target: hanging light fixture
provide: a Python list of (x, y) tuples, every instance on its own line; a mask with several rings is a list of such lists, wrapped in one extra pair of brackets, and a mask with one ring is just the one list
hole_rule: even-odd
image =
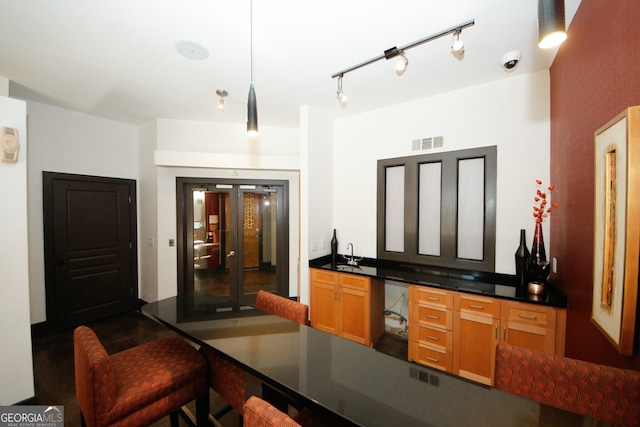
[(252, 0), (250, 0), (250, 75), (251, 79), (248, 97), (247, 110), (247, 133), (251, 136), (258, 136), (258, 128), (257, 105), (253, 79), (253, 23)]
[(218, 105), (218, 109), (221, 111), (225, 111), (225, 106), (224, 99), (228, 94), (227, 90), (219, 89), (217, 91), (216, 89), (216, 94), (220, 97)]
[(565, 30), (565, 15), (564, 0), (538, 0), (538, 47), (545, 49), (555, 47), (561, 44), (567, 37)]

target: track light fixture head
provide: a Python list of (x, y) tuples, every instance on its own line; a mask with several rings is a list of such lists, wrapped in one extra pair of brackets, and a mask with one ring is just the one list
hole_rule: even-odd
[(464, 58), (464, 51), (465, 53), (464, 42), (460, 39), (461, 31), (462, 30), (458, 30), (453, 33), (453, 38), (451, 48), (451, 54), (459, 60), (461, 60)]
[(404, 52), (399, 53), (400, 58), (399, 60), (396, 64), (396, 73), (398, 76), (402, 76), (405, 72), (408, 66), (409, 62)]
[(339, 76), (338, 77), (338, 83), (337, 98), (338, 100), (341, 105), (345, 105), (347, 103), (348, 99), (347, 95), (343, 92), (342, 87), (342, 80), (343, 76), (341, 75)]
[(227, 90), (219, 89), (217, 91), (216, 89), (216, 94), (220, 97), (218, 105), (218, 109), (221, 111), (225, 111), (225, 106), (224, 99), (228, 94)]

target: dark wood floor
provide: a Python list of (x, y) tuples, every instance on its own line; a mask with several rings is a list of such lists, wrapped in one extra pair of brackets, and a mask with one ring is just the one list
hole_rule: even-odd
[[(65, 421), (65, 426), (81, 426), (80, 413), (75, 394), (75, 387), (73, 357), (73, 331), (69, 330), (51, 334), (47, 336), (33, 339), (34, 370), (37, 405), (64, 405)], [(115, 353), (165, 336), (175, 335), (172, 331), (138, 312), (133, 312), (86, 325), (93, 329), (109, 354)], [(239, 425), (239, 417), (237, 411), (231, 411), (219, 420), (224, 427), (235, 427)], [(211, 409), (213, 413), (225, 406), (225, 402), (211, 391)], [(153, 424), (154, 427), (164, 427), (170, 425), (168, 417)], [(187, 424), (180, 420), (182, 426)]]

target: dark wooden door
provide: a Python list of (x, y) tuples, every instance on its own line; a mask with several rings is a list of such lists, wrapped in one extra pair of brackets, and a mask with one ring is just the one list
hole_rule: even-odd
[(118, 179), (44, 172), (45, 261), (46, 265), (47, 313), (48, 322), (53, 320), (56, 329), (68, 328), (136, 309), (137, 291), (135, 181)]

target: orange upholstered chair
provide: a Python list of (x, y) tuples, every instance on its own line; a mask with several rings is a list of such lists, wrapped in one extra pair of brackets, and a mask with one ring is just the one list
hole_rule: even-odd
[(178, 411), (184, 405), (196, 399), (197, 425), (204, 425), (208, 422), (209, 402), (209, 388), (207, 378), (207, 362), (191, 345), (177, 337), (165, 337), (109, 356), (94, 331), (83, 325), (74, 330), (74, 363), (77, 400), (82, 413), (83, 425), (94, 426), (146, 426), (170, 414), (173, 427), (178, 425)]
[(500, 343), (496, 348), (495, 388), (554, 407), (616, 425), (633, 426), (640, 426), (640, 371), (621, 369), (563, 357)]
[(259, 290), (256, 297), (256, 303), (255, 308), (290, 320), (304, 325), (308, 325), (308, 306), (298, 302), (263, 290)]
[(276, 408), (267, 402), (255, 396), (251, 396), (244, 405), (244, 410), (243, 421), (245, 427), (300, 427), (300, 425), (287, 415)]
[[(233, 408), (242, 416), (244, 410), (246, 387), (245, 371), (226, 360), (209, 348), (201, 347), (200, 351), (209, 362), (210, 378), (210, 387), (224, 399), (230, 405), (216, 413), (213, 417), (218, 418)], [(256, 308), (269, 313), (306, 325), (308, 321), (308, 306), (281, 296), (261, 290), (257, 292), (256, 303)]]

